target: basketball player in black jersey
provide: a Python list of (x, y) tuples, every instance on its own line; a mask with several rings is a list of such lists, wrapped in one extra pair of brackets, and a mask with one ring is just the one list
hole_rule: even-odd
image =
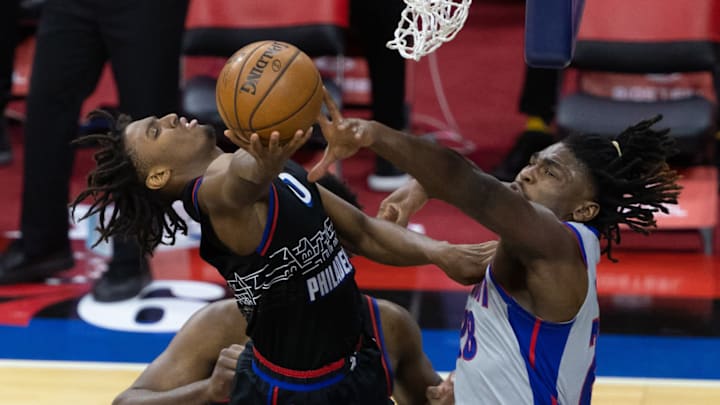
[[(85, 137), (101, 145), (95, 156), (97, 166), (88, 176), (88, 189), (80, 193), (73, 206), (89, 197), (92, 201), (87, 216), (99, 213), (101, 241), (115, 234), (136, 235), (146, 252), (162, 242), (173, 243), (172, 235), (187, 228), (170, 204), (181, 199), (187, 212), (202, 225), (200, 255), (225, 277), (247, 322), (247, 334), (251, 338), (239, 360), (237, 380), (230, 403), (303, 403), (388, 404), (391, 381), (376, 330), (371, 330), (371, 308), (360, 294), (354, 279), (354, 269), (340, 243), (369, 258), (389, 265), (412, 265), (433, 263), (444, 269), (479, 265), (475, 246), (458, 246), (433, 240), (386, 221), (371, 218), (323, 188), (307, 182), (305, 170), (286, 161), (308, 139), (310, 131), (298, 130), (292, 140), (281, 146), (278, 133), (272, 134), (268, 146), (263, 146), (256, 133), (246, 140), (227, 130), (226, 135), (243, 147), (231, 155), (218, 149), (212, 129), (173, 114), (161, 118), (151, 117), (132, 122), (123, 116), (109, 134)], [(171, 235), (169, 240), (163, 240), (163, 234)]]

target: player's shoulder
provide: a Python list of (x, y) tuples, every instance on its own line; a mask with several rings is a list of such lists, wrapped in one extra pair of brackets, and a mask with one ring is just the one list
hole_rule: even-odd
[[(211, 302), (198, 310), (189, 318), (183, 328), (201, 331), (206, 331), (210, 329), (230, 327), (237, 328), (238, 324), (244, 324), (245, 321), (236, 303), (233, 299), (224, 299), (217, 301)], [(244, 327), (241, 329), (244, 331)]]

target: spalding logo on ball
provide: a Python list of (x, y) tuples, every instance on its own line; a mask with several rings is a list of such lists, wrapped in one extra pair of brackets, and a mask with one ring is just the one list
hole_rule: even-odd
[(293, 45), (278, 41), (261, 41), (247, 45), (239, 50), (229, 58), (220, 73), (216, 85), (216, 99), (218, 110), (226, 126), (248, 139), (252, 133), (258, 133), (265, 144), (273, 131), (279, 131), (281, 143), (292, 138), (298, 129), (306, 130), (314, 124), (322, 106), (323, 96), (323, 87), (320, 75), (313, 61), (303, 52)]

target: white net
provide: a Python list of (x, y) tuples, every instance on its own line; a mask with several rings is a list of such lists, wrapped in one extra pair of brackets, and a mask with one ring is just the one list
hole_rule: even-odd
[(444, 43), (452, 40), (463, 26), (467, 18), (471, 0), (404, 0), (406, 7), (403, 11), (395, 33), (395, 38), (387, 43), (388, 48), (397, 50), (404, 58), (418, 60), (422, 57), (432, 52)]

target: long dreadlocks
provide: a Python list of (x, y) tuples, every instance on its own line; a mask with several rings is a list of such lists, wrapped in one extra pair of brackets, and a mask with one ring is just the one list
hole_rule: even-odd
[[(93, 199), (90, 208), (79, 220), (98, 214), (99, 218), (97, 229), (100, 233), (100, 238), (94, 244), (109, 240), (112, 235), (120, 235), (128, 237), (136, 237), (144, 253), (151, 254), (154, 248), (161, 243), (166, 244), (174, 244), (176, 232), (187, 233), (187, 225), (170, 204), (161, 200), (145, 187), (138, 175), (135, 162), (125, 147), (123, 134), (131, 119), (126, 115), (120, 115), (116, 121), (108, 112), (97, 110), (90, 113), (89, 118), (101, 118), (110, 121), (109, 133), (89, 135), (80, 138), (72, 143), (96, 142), (100, 148), (93, 156), (97, 167), (87, 176), (87, 189), (80, 193), (71, 206), (74, 214), (76, 206), (89, 197)], [(163, 234), (167, 234), (168, 239), (163, 240)]]
[(657, 225), (654, 216), (657, 212), (668, 213), (667, 204), (676, 204), (681, 187), (676, 183), (678, 176), (677, 172), (669, 168), (666, 158), (676, 152), (673, 139), (668, 135), (670, 129), (654, 130), (650, 128), (663, 117), (657, 116), (627, 128), (613, 140), (595, 135), (570, 135), (562, 141), (587, 168), (592, 178), (597, 202), (600, 207), (598, 215), (587, 224), (596, 228), (607, 241), (604, 251), (610, 260), (616, 261), (611, 256), (612, 245), (620, 242), (619, 224), (625, 224), (633, 231), (647, 234)]

